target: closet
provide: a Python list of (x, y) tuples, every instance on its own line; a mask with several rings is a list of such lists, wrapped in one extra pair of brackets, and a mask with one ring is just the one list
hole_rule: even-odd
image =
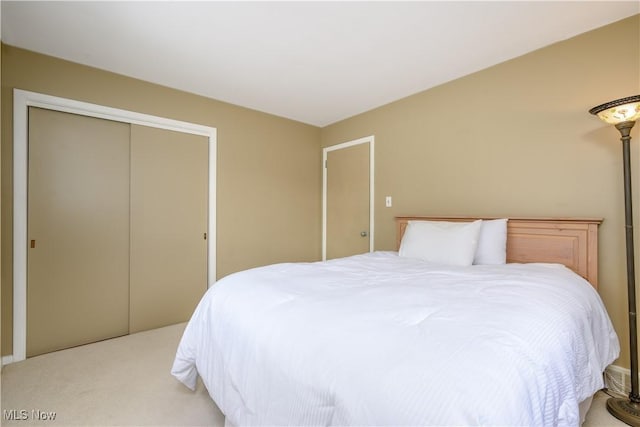
[(207, 288), (208, 140), (202, 136), (39, 108), (30, 107), (28, 127), (27, 292), (27, 357), (153, 328), (186, 321)]

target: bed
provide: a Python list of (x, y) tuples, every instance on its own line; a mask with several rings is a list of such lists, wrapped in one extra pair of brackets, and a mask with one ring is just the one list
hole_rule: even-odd
[(600, 219), (572, 219), (436, 217), (396, 217), (398, 251), (380, 251), (322, 262), (277, 264), (243, 271), (223, 278), (208, 290), (185, 328), (171, 372), (180, 381), (193, 390), (198, 375), (230, 425), (536, 425), (579, 426), (593, 394), (603, 386), (602, 371), (619, 356), (619, 342), (597, 291), (597, 229)]

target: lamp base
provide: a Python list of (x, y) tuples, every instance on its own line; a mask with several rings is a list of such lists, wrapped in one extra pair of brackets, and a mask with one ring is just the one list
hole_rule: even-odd
[(634, 403), (627, 398), (608, 398), (606, 405), (608, 410), (613, 416), (631, 426), (636, 427), (640, 427), (640, 404)]

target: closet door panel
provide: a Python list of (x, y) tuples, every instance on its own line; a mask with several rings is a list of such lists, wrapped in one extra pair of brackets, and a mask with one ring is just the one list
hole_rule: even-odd
[(131, 225), (130, 312), (130, 333), (187, 321), (207, 288), (207, 243), (204, 236), (207, 230), (208, 178), (208, 141), (206, 137), (141, 126), (131, 125)]
[(27, 356), (31, 356), (122, 335), (128, 334), (129, 286), (129, 124), (36, 108), (29, 109), (28, 233), (30, 241), (27, 257)]

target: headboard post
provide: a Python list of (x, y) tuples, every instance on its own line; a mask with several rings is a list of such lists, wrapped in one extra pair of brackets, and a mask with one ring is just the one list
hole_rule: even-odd
[[(537, 218), (515, 217), (509, 219), (507, 224), (507, 263), (531, 263), (535, 262), (563, 264), (586, 279), (597, 289), (598, 283), (598, 227), (602, 222), (602, 218)], [(506, 217), (431, 216), (397, 216), (396, 221), (396, 248), (400, 248), (400, 243), (406, 227), (409, 221), (444, 221), (467, 222), (479, 219), (488, 220)]]

